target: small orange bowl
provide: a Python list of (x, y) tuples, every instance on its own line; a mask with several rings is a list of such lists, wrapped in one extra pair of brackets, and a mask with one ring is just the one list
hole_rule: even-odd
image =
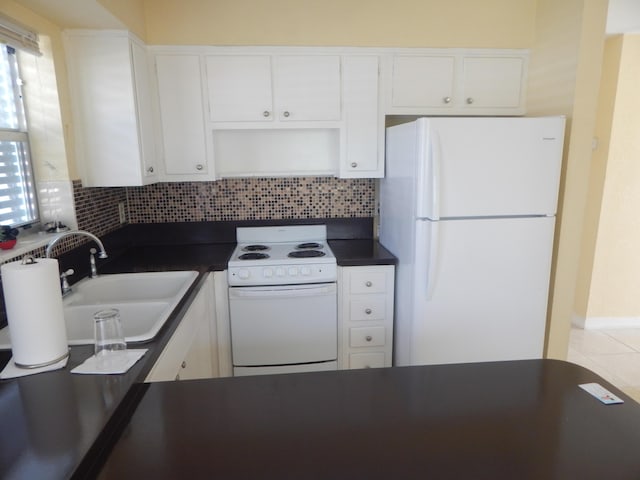
[(0, 244), (0, 249), (4, 250), (8, 250), (13, 248), (16, 245), (17, 241), (16, 239), (12, 239), (12, 240), (1, 241)]

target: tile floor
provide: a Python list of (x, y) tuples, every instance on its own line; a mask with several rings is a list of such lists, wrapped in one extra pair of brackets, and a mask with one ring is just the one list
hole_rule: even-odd
[(605, 379), (640, 403), (640, 329), (586, 330), (572, 327), (567, 360), (580, 365), (591, 370)]

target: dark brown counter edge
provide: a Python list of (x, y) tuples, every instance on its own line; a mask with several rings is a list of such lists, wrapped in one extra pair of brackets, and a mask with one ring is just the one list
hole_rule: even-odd
[[(72, 478), (94, 478), (97, 474), (149, 386), (143, 382), (171, 337), (205, 281), (208, 272), (225, 270), (236, 241), (235, 229), (239, 226), (326, 224), (331, 247), (337, 259), (338, 264), (346, 266), (396, 264), (396, 258), (372, 238), (373, 218), (348, 218), (344, 219), (319, 219), (219, 222), (193, 222), (127, 225), (106, 235), (102, 239), (109, 254), (109, 259), (98, 261), (98, 269), (103, 274), (143, 271), (198, 270), (199, 275), (155, 338), (150, 342), (131, 344), (129, 348), (149, 348), (147, 354), (141, 359), (136, 376), (96, 438), (75, 468)], [(59, 257), (61, 269), (75, 268), (76, 272), (70, 283), (75, 283), (88, 275), (88, 251), (92, 244), (85, 244)], [(0, 351), (0, 368), (4, 368), (11, 356), (9, 351)], [(84, 347), (72, 347), (72, 351), (88, 350)]]

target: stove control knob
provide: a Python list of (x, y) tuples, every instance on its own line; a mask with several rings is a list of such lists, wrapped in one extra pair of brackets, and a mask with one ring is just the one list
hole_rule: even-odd
[(312, 275), (311, 274), (311, 269), (308, 267), (302, 267), (300, 271), (301, 275), (306, 276)]
[(239, 270), (238, 273), (238, 277), (241, 279), (248, 279), (250, 275), (248, 270)]
[(267, 268), (263, 270), (263, 275), (265, 278), (269, 278), (273, 277), (273, 271), (271, 268)]
[(288, 274), (291, 276), (297, 276), (298, 274), (298, 269), (294, 267), (292, 267), (288, 269)]
[(285, 270), (282, 268), (277, 268), (276, 271), (276, 275), (279, 277), (281, 277), (285, 276)]

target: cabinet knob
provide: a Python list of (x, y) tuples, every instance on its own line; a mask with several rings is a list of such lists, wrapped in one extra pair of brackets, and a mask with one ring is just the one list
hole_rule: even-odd
[(371, 335), (367, 335), (365, 338), (365, 339), (367, 342), (371, 342), (372, 341), (372, 337)]
[(153, 173), (154, 172), (154, 168), (155, 167), (151, 166), (147, 168), (147, 172), (149, 173)]
[(365, 314), (370, 315), (372, 313), (372, 309), (371, 308), (367, 308), (366, 310), (365, 308)]
[(270, 112), (266, 110), (263, 113), (263, 117), (267, 118), (268, 117), (270, 116)]
[(366, 281), (365, 283), (366, 287), (371, 287), (373, 285), (371, 281)]
[(204, 167), (203, 166), (202, 164), (198, 164), (197, 163), (196, 168), (198, 171), (202, 171)]
[(175, 380), (177, 381), (181, 380), (180, 379), (179, 373), (177, 376), (176, 374)]
[(443, 98), (443, 103), (447, 104), (451, 103), (452, 98), (448, 96)]
[(186, 368), (187, 364), (186, 360), (185, 362), (184, 360), (181, 364), (181, 368), (184, 368), (182, 369)]
[(472, 104), (474, 103), (474, 99), (472, 97), (468, 97), (466, 100), (467, 105), (468, 104)]
[(290, 112), (288, 111), (284, 111), (283, 116), (287, 118), (290, 116)]
[(358, 164), (356, 163), (358, 162), (352, 162), (351, 165), (352, 168), (356, 168)]

